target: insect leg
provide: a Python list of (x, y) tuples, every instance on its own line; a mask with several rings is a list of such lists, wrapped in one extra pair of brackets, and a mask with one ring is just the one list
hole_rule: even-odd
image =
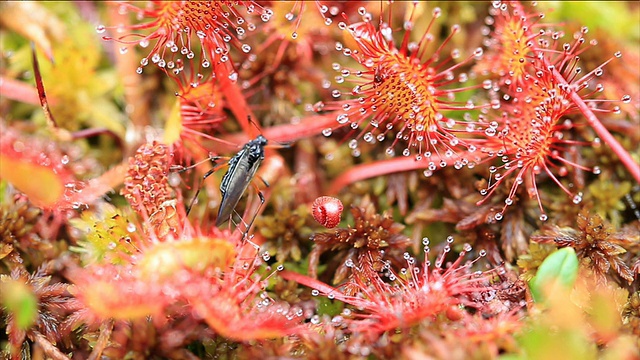
[[(240, 214), (234, 209), (233, 214), (237, 216), (240, 220), (243, 225), (244, 225), (245, 229), (242, 233), (242, 239), (245, 240), (257, 251), (260, 249), (260, 246), (250, 240), (253, 236), (249, 237), (247, 236), (249, 229), (250, 225), (246, 223)], [(236, 231), (240, 225), (233, 220), (233, 216), (230, 216), (229, 229), (231, 226), (231, 222), (236, 227)]]
[[(190, 212), (192, 207), (195, 203), (204, 183), (205, 180), (211, 175), (221, 168), (227, 166), (227, 163), (222, 163), (224, 164), (220, 164), (216, 165), (206, 173), (205, 174), (202, 179), (201, 183), (199, 185), (197, 190), (188, 207), (186, 211), (186, 215), (188, 216)], [(211, 159), (213, 160), (215, 165), (215, 160)]]
[[(252, 184), (258, 195), (260, 200), (260, 204), (257, 208), (252, 217), (250, 222), (247, 224), (243, 219), (243, 222), (245, 226), (245, 230), (243, 234), (244, 239), (247, 235), (257, 216), (260, 211), (260, 210), (264, 205), (266, 201), (264, 196), (263, 194), (255, 183), (252, 183)], [(261, 177), (261, 179), (265, 184), (265, 185), (269, 186), (267, 182), (263, 179)]]
[(192, 165), (186, 167), (181, 165), (175, 165), (171, 166), (170, 171), (174, 171), (180, 173), (190, 170), (208, 161), (211, 161), (214, 166), (215, 166), (218, 160), (222, 159), (226, 159), (228, 157), (216, 156), (209, 156), (209, 158), (200, 161)]

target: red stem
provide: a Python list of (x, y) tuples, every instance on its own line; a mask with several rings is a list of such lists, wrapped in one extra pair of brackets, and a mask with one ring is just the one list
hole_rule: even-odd
[[(241, 89), (237, 86), (237, 82), (231, 80), (229, 77), (231, 73), (227, 67), (223, 64), (216, 70), (221, 86), (221, 90), (225, 97), (226, 101), (226, 105), (231, 111), (242, 128), (244, 133), (249, 135), (250, 138), (255, 138), (261, 131), (255, 116), (248, 104), (245, 97), (242, 93)], [(249, 117), (255, 121), (253, 125), (249, 123)]]
[(91, 128), (89, 129), (85, 129), (76, 131), (70, 134), (73, 140), (84, 138), (88, 138), (103, 134), (113, 138), (116, 144), (120, 149), (124, 149), (124, 145), (122, 139), (119, 135), (112, 131), (106, 128)]
[[(5, 76), (0, 76), (0, 96), (6, 99), (9, 99), (29, 104), (40, 105), (40, 102), (37, 89), (26, 83), (9, 78)], [(53, 98), (49, 98), (49, 104), (54, 105), (56, 103)]]
[[(300, 123), (294, 124), (279, 125), (263, 129), (262, 135), (266, 137), (269, 141), (278, 142), (290, 142), (320, 134), (325, 129), (330, 128), (334, 129), (338, 127), (335, 113), (329, 113), (321, 115), (317, 115), (304, 118)], [(228, 136), (223, 137), (224, 140), (236, 143), (244, 143), (249, 140), (245, 134), (233, 134)]]
[(343, 301), (344, 295), (338, 290), (320, 281), (304, 275), (295, 272), (284, 270), (277, 274), (286, 280), (294, 281), (300, 284), (317, 290), (325, 294), (334, 294), (336, 299)]
[[(428, 165), (428, 161), (424, 159), (416, 161), (414, 157), (398, 157), (390, 159), (355, 166), (344, 172), (337, 178), (333, 182), (328, 189), (327, 194), (338, 194), (341, 189), (347, 185), (355, 182), (379, 176), (395, 173), (426, 168)], [(448, 167), (453, 164), (460, 158), (465, 158), (465, 153), (444, 159)], [(438, 163), (443, 159), (435, 154), (428, 160)], [(485, 154), (482, 154), (483, 158), (478, 160), (478, 164), (484, 162), (487, 158)], [(438, 165), (437, 170), (442, 169)]]
[[(128, 148), (127, 151), (131, 150), (135, 152), (138, 145), (137, 143), (142, 136), (143, 129), (151, 124), (151, 118), (150, 103), (147, 98), (147, 87), (143, 83), (143, 77), (136, 73), (140, 59), (137, 51), (128, 51), (114, 57), (115, 61), (115, 66), (124, 91), (124, 96), (127, 106), (131, 110), (127, 112), (131, 123), (138, 133), (133, 143), (127, 143)], [(129, 16), (120, 12), (119, 6), (109, 6), (108, 11), (109, 21), (114, 24), (122, 24), (123, 29), (131, 25), (131, 20)], [(124, 45), (114, 42), (105, 43), (114, 53), (116, 48)]]
[(84, 204), (90, 204), (94, 202), (99, 198), (121, 185), (123, 182), (128, 170), (128, 163), (126, 159), (124, 161), (108, 170), (98, 177), (86, 181), (86, 186), (82, 192), (75, 193), (71, 198), (65, 202), (69, 204), (76, 202)]
[(55, 120), (51, 111), (46, 95), (41, 74), (40, 72), (38, 60), (34, 44), (32, 42), (32, 58), (34, 74), (35, 81), (41, 107), (42, 107), (47, 123), (51, 128), (56, 129), (58, 128), (57, 122)]
[(290, 124), (275, 126), (265, 130), (265, 137), (270, 140), (281, 142), (288, 142), (297, 140), (320, 134), (324, 130), (330, 128), (335, 129), (342, 125), (338, 124), (336, 121), (336, 113), (327, 113), (327, 114), (311, 116), (304, 118), (299, 124)]
[[(337, 194), (344, 187), (349, 184), (366, 179), (388, 174), (426, 168), (429, 162), (422, 160), (417, 160), (413, 157), (397, 157), (392, 159), (377, 161), (372, 163), (368, 163), (355, 166), (344, 172), (331, 184), (327, 192), (329, 194)], [(446, 158), (447, 165), (451, 165), (458, 157)], [(440, 158), (434, 156), (430, 159), (436, 162), (440, 162)]]
[[(566, 85), (570, 90), (570, 98), (586, 118), (589, 124), (603, 141), (608, 144), (623, 164), (629, 171), (635, 180), (640, 184), (640, 167), (633, 159), (629, 153), (613, 136), (601, 122), (580, 96), (567, 83), (566, 79), (559, 73), (554, 66), (551, 71), (554, 78), (558, 83)], [(544, 64), (546, 68), (550, 68), (549, 62), (545, 57)]]
[[(551, 65), (549, 59), (543, 56), (542, 59), (545, 69), (549, 69), (555, 80), (560, 84), (564, 84), (570, 92), (570, 98), (586, 118), (589, 124), (603, 141), (608, 144), (623, 164), (629, 171), (635, 180), (640, 184), (640, 166), (635, 162), (631, 156), (612, 135), (596, 116), (579, 95), (568, 83), (562, 74), (560, 74), (556, 67)], [(514, 5), (520, 11), (522, 11), (522, 5), (514, 1)], [(534, 35), (529, 27), (526, 36), (530, 37)]]
[[(566, 86), (570, 93), (570, 98), (578, 108), (582, 114), (586, 117), (587, 121), (601, 139), (608, 144), (623, 164), (629, 171), (636, 181), (640, 183), (640, 167), (636, 164), (631, 156), (620, 144), (606, 128), (587, 105), (579, 95), (568, 83), (564, 76), (559, 72), (555, 66), (551, 66), (549, 59), (543, 56), (542, 59), (544, 67), (549, 70), (554, 78), (558, 83)], [(526, 32), (528, 36), (533, 35), (530, 29)], [(520, 10), (522, 5), (516, 3)]]

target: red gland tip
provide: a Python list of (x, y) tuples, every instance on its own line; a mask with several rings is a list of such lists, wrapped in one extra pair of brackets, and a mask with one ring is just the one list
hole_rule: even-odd
[(327, 196), (317, 197), (312, 206), (312, 213), (315, 220), (326, 228), (335, 228), (340, 222), (343, 209), (343, 204), (339, 199)]

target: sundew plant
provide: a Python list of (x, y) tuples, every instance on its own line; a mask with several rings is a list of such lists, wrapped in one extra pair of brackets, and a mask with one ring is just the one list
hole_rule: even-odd
[(0, 355), (8, 359), (550, 359), (640, 359), (640, 7), (637, 2), (394, 1), (213, 1), (0, 2), (0, 327)]

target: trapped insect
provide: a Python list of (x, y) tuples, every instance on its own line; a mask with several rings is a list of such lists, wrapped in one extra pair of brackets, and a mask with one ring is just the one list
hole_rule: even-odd
[[(257, 135), (256, 139), (250, 141), (234, 156), (228, 162), (229, 167), (222, 179), (220, 189), (222, 196), (222, 200), (216, 221), (216, 226), (220, 225), (230, 218), (237, 204), (255, 175), (260, 165), (264, 159), (264, 148), (267, 144), (267, 139), (261, 135)], [(260, 191), (257, 191), (262, 205), (265, 201), (264, 197)], [(269, 185), (262, 179), (266, 186)]]
[[(232, 157), (226, 162), (221, 164), (217, 164), (218, 160), (223, 159), (220, 156), (210, 157), (214, 167), (207, 172), (203, 177), (202, 182), (212, 174), (224, 167), (229, 167), (221, 180), (220, 189), (222, 200), (218, 212), (215, 226), (219, 226), (228, 220), (232, 220), (233, 214), (236, 214), (235, 209), (239, 201), (254, 178), (260, 166), (264, 159), (265, 147), (267, 147), (268, 141), (263, 135), (258, 135), (255, 139), (251, 140), (244, 145), (241, 150)], [(265, 204), (265, 199), (262, 193), (254, 183), (254, 185), (260, 199), (260, 205), (249, 223), (243, 222), (246, 227), (245, 234), (248, 232), (260, 209)], [(198, 196), (202, 186), (201, 182), (186, 212), (188, 215)], [(260, 180), (268, 187), (270, 186), (267, 181), (260, 177)], [(289, 147), (290, 144), (278, 144), (282, 147)], [(250, 117), (249, 122), (253, 123)]]
[[(255, 139), (251, 140), (244, 145), (242, 149), (225, 163), (221, 164), (216, 163), (222, 158), (218, 156), (210, 158), (214, 165), (203, 177), (203, 181), (222, 167), (228, 166), (227, 172), (223, 176), (220, 186), (220, 190), (222, 198), (216, 221), (216, 227), (230, 219), (240, 199), (253, 179), (260, 165), (264, 159), (264, 148), (268, 142), (264, 136), (258, 135)], [(201, 189), (201, 185), (196, 192), (187, 210), (188, 215), (198, 196)], [(264, 197), (260, 191), (257, 191), (262, 205), (265, 201)], [(247, 230), (253, 221), (247, 225)], [(266, 186), (270, 186), (263, 179)]]

